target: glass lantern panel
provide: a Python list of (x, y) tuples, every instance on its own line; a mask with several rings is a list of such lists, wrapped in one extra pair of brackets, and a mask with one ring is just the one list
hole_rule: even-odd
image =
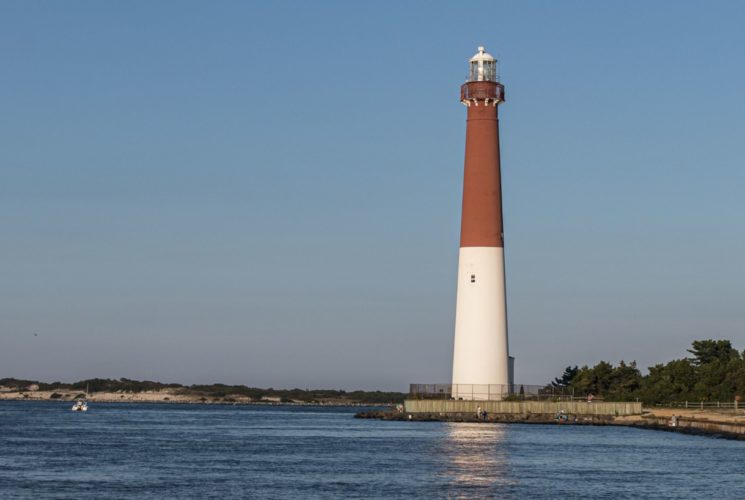
[(495, 62), (491, 61), (484, 63), (485, 67), (485, 72), (484, 79), (490, 81), (496, 81), (496, 73)]
[(478, 62), (475, 61), (470, 63), (470, 68), (469, 81), (477, 81), (478, 77)]

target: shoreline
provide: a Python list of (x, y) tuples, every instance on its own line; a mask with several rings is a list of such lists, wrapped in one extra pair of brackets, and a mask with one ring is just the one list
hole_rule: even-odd
[(228, 395), (224, 397), (209, 397), (198, 394), (181, 394), (155, 391), (151, 392), (123, 393), (99, 392), (86, 394), (78, 391), (61, 392), (57, 391), (38, 391), (28, 392), (9, 391), (0, 393), (0, 401), (45, 402), (66, 402), (71, 403), (77, 399), (85, 399), (90, 403), (159, 404), (189, 404), (288, 406), (337, 407), (391, 407), (396, 403), (375, 403), (332, 399), (309, 402), (299, 400), (283, 401), (279, 398), (265, 398), (258, 400), (238, 395)]
[[(130, 404), (191, 404), (214, 405), (303, 406), (309, 407), (388, 408), (383, 410), (368, 410), (355, 413), (354, 418), (390, 421), (494, 423), (508, 424), (512, 423), (546, 425), (580, 425), (633, 427), (643, 429), (745, 441), (745, 415), (708, 410), (691, 410), (660, 408), (644, 410), (642, 415), (627, 416), (531, 413), (492, 413), (482, 420), (472, 413), (409, 413), (392, 410), (393, 404), (340, 401), (280, 401), (266, 400), (256, 401), (249, 398), (206, 398), (202, 396), (155, 392), (122, 394), (110, 393), (90, 393), (86, 398), (89, 403)], [(32, 393), (0, 392), (0, 402), (57, 402), (72, 403), (80, 394), (66, 394), (52, 398), (45, 390)]]
[[(362, 408), (369, 408), (371, 407), (386, 408), (392, 407), (396, 405), (373, 403), (334, 403), (286, 402), (258, 401), (201, 401), (197, 400), (193, 401), (173, 400), (125, 400), (91, 399), (85, 399), (90, 403), (117, 404), (141, 404), (146, 405), (153, 404), (207, 405), (240, 406), (254, 405), (259, 406), (295, 406), (318, 407), (339, 407)], [(20, 398), (16, 399), (6, 398), (0, 398), (0, 405), (4, 402), (26, 402), (30, 403), (49, 402), (72, 403), (76, 400), (60, 399), (40, 399)]]

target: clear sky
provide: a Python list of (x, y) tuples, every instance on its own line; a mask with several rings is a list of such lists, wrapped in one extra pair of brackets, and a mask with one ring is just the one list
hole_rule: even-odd
[(55, 380), (106, 377), (144, 378), (183, 383), (240, 383), (253, 386), (406, 389), (409, 382), (446, 382), (450, 379), (466, 109), (458, 101), (469, 58), (481, 44), (498, 57), (508, 102), (500, 107), (510, 339), (518, 383), (544, 383), (569, 365), (635, 359), (642, 367), (682, 356), (693, 338), (728, 338), (745, 349), (745, 2), (165, 2), (36, 2), (4, 0), (0, 10), (0, 375)]

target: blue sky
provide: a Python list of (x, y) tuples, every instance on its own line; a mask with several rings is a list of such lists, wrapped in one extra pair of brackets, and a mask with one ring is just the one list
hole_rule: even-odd
[(465, 116), (457, 94), (478, 44), (498, 56), (507, 98), (501, 114), (510, 343), (517, 360), (516, 378), (523, 383), (543, 383), (568, 365), (636, 359), (642, 367), (681, 356), (693, 338), (728, 338), (745, 350), (745, 200), (745, 103), (744, 99), (745, 4), (738, 2), (139, 2), (2, 2), (0, 8), (0, 376), (69, 380), (95, 376), (141, 378), (188, 383), (227, 382), (259, 386), (405, 389), (409, 382), (448, 382), (451, 367)]

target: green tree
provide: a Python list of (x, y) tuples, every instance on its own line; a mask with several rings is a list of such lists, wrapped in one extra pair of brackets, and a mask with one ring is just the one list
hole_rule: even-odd
[(729, 340), (715, 340), (710, 339), (706, 340), (698, 340), (692, 342), (692, 348), (686, 351), (694, 355), (693, 362), (696, 366), (700, 366), (708, 364), (718, 360), (721, 362), (726, 362), (733, 357), (739, 357), (739, 353), (733, 349)]
[(557, 377), (550, 383), (554, 387), (567, 387), (571, 385), (574, 378), (578, 374), (579, 370), (576, 364), (574, 367), (568, 366), (566, 367), (564, 372), (561, 377)]
[(607, 396), (609, 398), (618, 401), (624, 401), (631, 400), (637, 397), (637, 392), (641, 385), (643, 377), (637, 366), (635, 360), (628, 364), (621, 360), (618, 366), (614, 368), (611, 374), (611, 378)]
[(693, 399), (692, 391), (697, 379), (695, 367), (688, 359), (672, 360), (666, 364), (658, 364), (649, 368), (649, 374), (642, 381), (639, 396), (642, 401), (649, 404), (658, 402), (677, 401)]

